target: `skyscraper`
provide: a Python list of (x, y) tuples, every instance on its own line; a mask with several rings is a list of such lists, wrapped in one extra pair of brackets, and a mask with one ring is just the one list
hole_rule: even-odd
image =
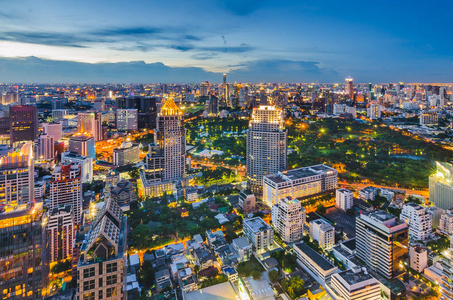
[(78, 131), (84, 131), (90, 133), (92, 137), (94, 137), (95, 142), (99, 141), (103, 139), (102, 122), (102, 116), (100, 112), (81, 112), (79, 113), (78, 114)]
[(207, 81), (200, 84), (200, 98), (204, 99), (208, 99), (209, 97), (210, 89), (210, 85), (208, 81)]
[(246, 144), (247, 150), (246, 158), (247, 168), (247, 183), (248, 187), (253, 193), (262, 195), (263, 191), (263, 176), (276, 173), (280, 171), (286, 170), (287, 164), (287, 131), (284, 127), (283, 109), (272, 106), (261, 106), (258, 108), (254, 108), (249, 124), (249, 128), (247, 132), (247, 140)]
[(48, 136), (52, 136), (54, 137), (54, 141), (57, 141), (61, 139), (62, 133), (62, 125), (61, 123), (53, 122), (51, 123), (43, 123), (43, 133), (47, 134)]
[(66, 259), (71, 256), (72, 256), (73, 244), (75, 236), (75, 224), (72, 212), (71, 205), (63, 205), (59, 207), (56, 207), (49, 211), (46, 227), (49, 247), (48, 251), (49, 255), (49, 262), (53, 262)]
[(408, 227), (407, 223), (403, 222), (396, 217), (384, 211), (376, 211), (369, 214), (362, 214), (356, 218), (356, 249), (357, 257), (363, 261), (370, 270), (379, 274), (388, 279), (394, 278), (403, 273), (402, 262), (406, 257), (408, 253)]
[(10, 106), (10, 141), (11, 145), (19, 141), (34, 141), (38, 134), (38, 115), (36, 106)]
[(52, 173), (52, 177), (50, 183), (50, 195), (51, 193), (50, 209), (58, 208), (62, 205), (71, 205), (75, 223), (77, 225), (82, 223), (82, 193), (81, 170), (81, 166), (70, 163), (71, 164), (62, 164), (56, 165)]
[(349, 76), (345, 79), (345, 93), (349, 98), (350, 99), (354, 99), (354, 93), (353, 80), (354, 79)]

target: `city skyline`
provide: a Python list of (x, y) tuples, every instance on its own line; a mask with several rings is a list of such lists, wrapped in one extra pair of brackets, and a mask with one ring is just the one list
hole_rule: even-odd
[(133, 5), (124, 3), (96, 2), (61, 3), (49, 0), (40, 3), (25, 0), (3, 3), (0, 19), (0, 82), (169, 82), (200, 82), (205, 80), (220, 82), (222, 73), (227, 72), (230, 82), (341, 82), (349, 74), (359, 82), (448, 82), (453, 74), (450, 50), (453, 44), (447, 37), (451, 35), (451, 21), (447, 14), (453, 4), (443, 2), (441, 6), (397, 3), (382, 3), (378, 6), (372, 3), (327, 1), (317, 4), (306, 4), (293, 1), (282, 3), (267, 1), (197, 1), (188, 3), (180, 1), (165, 2), (134, 1)]

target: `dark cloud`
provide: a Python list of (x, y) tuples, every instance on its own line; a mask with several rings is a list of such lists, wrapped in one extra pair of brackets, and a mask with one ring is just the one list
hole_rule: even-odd
[(54, 46), (77, 47), (88, 47), (84, 44), (96, 41), (87, 37), (81, 37), (77, 35), (54, 33), (32, 32), (0, 32), (0, 40), (6, 41), (23, 42), (21, 43), (37, 44)]
[(90, 33), (91, 35), (106, 36), (114, 37), (123, 36), (139, 36), (156, 34), (165, 31), (163, 28), (153, 27), (132, 27), (128, 28), (120, 28), (106, 29), (91, 31)]

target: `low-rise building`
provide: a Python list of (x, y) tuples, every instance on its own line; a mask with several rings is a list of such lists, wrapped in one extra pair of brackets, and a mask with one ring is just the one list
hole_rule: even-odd
[(259, 217), (254, 217), (256, 218), (247, 219), (243, 221), (243, 228), (244, 234), (251, 244), (255, 252), (260, 253), (264, 252), (272, 245), (274, 232), (271, 226), (270, 226)]
[(380, 284), (378, 281), (365, 271), (362, 271), (360, 267), (332, 275), (331, 286), (334, 292), (338, 297), (338, 299), (351, 300), (367, 299), (368, 300), (377, 300), (381, 299), (381, 291)]
[(120, 148), (117, 148), (113, 150), (113, 164), (116, 166), (123, 166), (135, 164), (139, 162), (140, 161), (139, 156), (140, 151), (139, 148), (139, 144), (134, 144), (130, 142), (123, 142)]
[(240, 262), (249, 260), (252, 254), (252, 246), (247, 239), (248, 238), (242, 237), (240, 237), (233, 240), (232, 243), (233, 248), (237, 254), (239, 263)]
[(255, 210), (256, 200), (256, 198), (254, 194), (249, 190), (243, 190), (245, 191), (241, 191), (239, 195), (239, 203), (238, 201), (239, 206), (243, 209), (245, 215)]
[(377, 194), (377, 188), (376, 188), (372, 186), (369, 186), (359, 191), (359, 197), (361, 200), (368, 201), (374, 201), (375, 197)]

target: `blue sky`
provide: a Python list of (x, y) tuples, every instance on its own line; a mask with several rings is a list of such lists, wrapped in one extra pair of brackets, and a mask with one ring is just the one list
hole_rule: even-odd
[(404, 1), (400, 0), (362, 1), (313, 1), (223, 0), (219, 1), (97, 0), (62, 1), (58, 0), (0, 0), (0, 82), (67, 82), (71, 81), (108, 82), (197, 82), (205, 80), (220, 82), (222, 73), (227, 72), (229, 82), (340, 82), (349, 74), (358, 82), (451, 82), (453, 77), (453, 3), (449, 1)]

